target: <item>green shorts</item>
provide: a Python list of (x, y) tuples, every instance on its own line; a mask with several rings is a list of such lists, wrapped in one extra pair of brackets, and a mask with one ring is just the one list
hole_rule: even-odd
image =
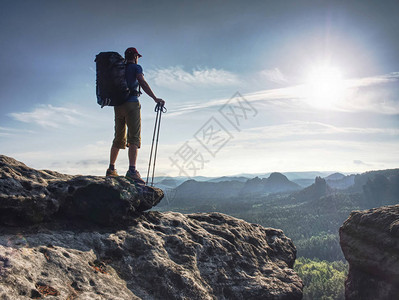
[[(139, 149), (141, 145), (141, 117), (140, 112), (141, 106), (139, 102), (126, 102), (121, 105), (114, 107), (115, 117), (115, 133), (112, 147), (123, 149), (130, 145), (136, 145)], [(128, 130), (126, 136), (126, 125)]]

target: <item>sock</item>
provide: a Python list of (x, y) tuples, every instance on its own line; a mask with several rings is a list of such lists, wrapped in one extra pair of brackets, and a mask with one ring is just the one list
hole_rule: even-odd
[(136, 169), (135, 166), (129, 166), (129, 172), (134, 173), (135, 173)]
[(110, 170), (114, 170), (115, 169), (115, 165), (111, 164), (109, 164), (109, 168)]

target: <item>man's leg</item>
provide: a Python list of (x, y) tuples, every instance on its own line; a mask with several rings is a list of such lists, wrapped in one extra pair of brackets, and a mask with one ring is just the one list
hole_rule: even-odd
[(126, 124), (124, 114), (123, 106), (120, 107), (115, 105), (114, 109), (115, 113), (115, 129), (114, 138), (110, 152), (110, 164), (106, 174), (106, 176), (118, 176), (118, 175), (115, 169), (115, 164), (119, 153), (119, 149), (124, 149), (126, 144)]
[(128, 130), (127, 137), (127, 141), (129, 145), (128, 155), (129, 159), (129, 169), (126, 175), (126, 177), (140, 183), (145, 184), (145, 181), (141, 179), (140, 173), (136, 169), (136, 164), (138, 149), (141, 145), (141, 140), (140, 133), (141, 129), (140, 104), (139, 102), (128, 102), (129, 110), (128, 116), (126, 119)]
[(135, 145), (129, 145), (128, 155), (129, 161), (129, 167), (136, 167), (137, 155), (138, 151), (138, 147)]
[(118, 156), (119, 150), (120, 149), (113, 146), (111, 147), (110, 156), (110, 165), (116, 166), (115, 165), (116, 161)]
[(118, 174), (115, 168), (115, 165), (117, 157), (119, 152), (119, 148), (112, 146), (110, 152), (110, 164), (108, 170), (107, 168), (106, 176), (118, 176)]
[(129, 169), (126, 175), (126, 176), (128, 179), (132, 179), (142, 184), (145, 184), (145, 182), (141, 177), (140, 173), (136, 170), (136, 163), (138, 150), (138, 146), (131, 144), (130, 143), (128, 152), (129, 162)]
[(128, 129), (127, 136), (127, 141), (129, 145), (128, 158), (129, 156), (129, 169), (133, 174), (135, 171), (136, 163), (138, 152), (138, 148), (140, 148), (141, 142), (141, 121), (140, 110), (141, 106), (139, 102), (132, 102), (128, 103), (129, 107), (129, 112), (126, 121)]

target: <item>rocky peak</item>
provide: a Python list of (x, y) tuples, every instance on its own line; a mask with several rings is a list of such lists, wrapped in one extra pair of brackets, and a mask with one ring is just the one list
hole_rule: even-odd
[(269, 176), (268, 181), (271, 183), (284, 183), (289, 182), (288, 178), (284, 175), (283, 174), (276, 172), (274, 172)]
[(262, 179), (257, 176), (251, 179), (248, 179), (246, 182), (247, 185), (255, 185), (260, 184), (262, 183)]
[(354, 211), (344, 223), (340, 229), (340, 244), (346, 259), (350, 265), (348, 277), (346, 281), (346, 299), (351, 300), (360, 299), (365, 300), (394, 299), (398, 299), (399, 291), (399, 205), (393, 206), (386, 206), (365, 211)]
[(344, 178), (345, 176), (344, 174), (336, 172), (337, 173), (334, 173), (324, 178), (327, 180), (340, 180)]
[(286, 176), (278, 172), (274, 172), (267, 178), (262, 179), (258, 177), (251, 179), (247, 180), (242, 191), (239, 193), (242, 195), (246, 195), (250, 194), (254, 195), (259, 194), (265, 194), (287, 192), (291, 192), (300, 189), (300, 186), (295, 183), (290, 181)]
[(315, 179), (315, 183), (314, 183), (310, 186), (297, 192), (291, 195), (298, 201), (308, 201), (312, 199), (320, 199), (320, 198), (329, 194), (332, 193), (333, 190), (327, 185), (326, 180), (320, 177), (316, 177)]
[(323, 178), (319, 176), (318, 175), (315, 179), (315, 185), (319, 187), (325, 187), (326, 185), (326, 180)]

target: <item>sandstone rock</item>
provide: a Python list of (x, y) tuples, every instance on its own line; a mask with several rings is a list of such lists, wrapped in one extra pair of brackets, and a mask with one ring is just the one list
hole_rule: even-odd
[(343, 252), (350, 266), (348, 277), (346, 283), (346, 299), (350, 300), (355, 299), (369, 300), (387, 299), (385, 300), (398, 299), (399, 295), (399, 205), (378, 208), (365, 211), (357, 211), (353, 212), (340, 229), (340, 241)]
[(36, 299), (45, 297), (49, 299), (269, 299), (302, 299), (302, 281), (292, 269), (296, 255), (296, 250), (292, 242), (279, 230), (259, 226), (218, 213), (185, 215), (173, 213), (142, 212), (155, 205), (163, 198), (163, 192), (158, 189), (132, 183), (123, 178), (109, 178), (90, 176), (71, 176), (49, 171), (34, 170), (9, 157), (0, 156), (0, 223), (14, 226), (0, 226), (0, 299)]
[(141, 212), (149, 209), (159, 203), (163, 197), (163, 192), (159, 189), (133, 183), (123, 177), (113, 178), (90, 176), (70, 176), (51, 171), (41, 171), (35, 170), (9, 157), (0, 155), (0, 224), (13, 225), (19, 225), (23, 222), (28, 223), (39, 223), (59, 216), (68, 217), (79, 217), (103, 224), (112, 224), (122, 222)]
[(0, 233), (0, 299), (26, 299), (43, 294), (47, 290), (58, 294), (47, 299), (230, 299), (282, 299), (293, 300), (302, 298), (302, 282), (292, 269), (294, 263), (296, 250), (290, 239), (285, 236), (281, 230), (266, 228), (218, 213), (183, 215), (179, 213), (169, 213), (145, 212), (128, 226), (116, 228), (104, 227), (87, 227), (87, 224), (67, 223), (47, 223), (23, 228), (3, 227)]

